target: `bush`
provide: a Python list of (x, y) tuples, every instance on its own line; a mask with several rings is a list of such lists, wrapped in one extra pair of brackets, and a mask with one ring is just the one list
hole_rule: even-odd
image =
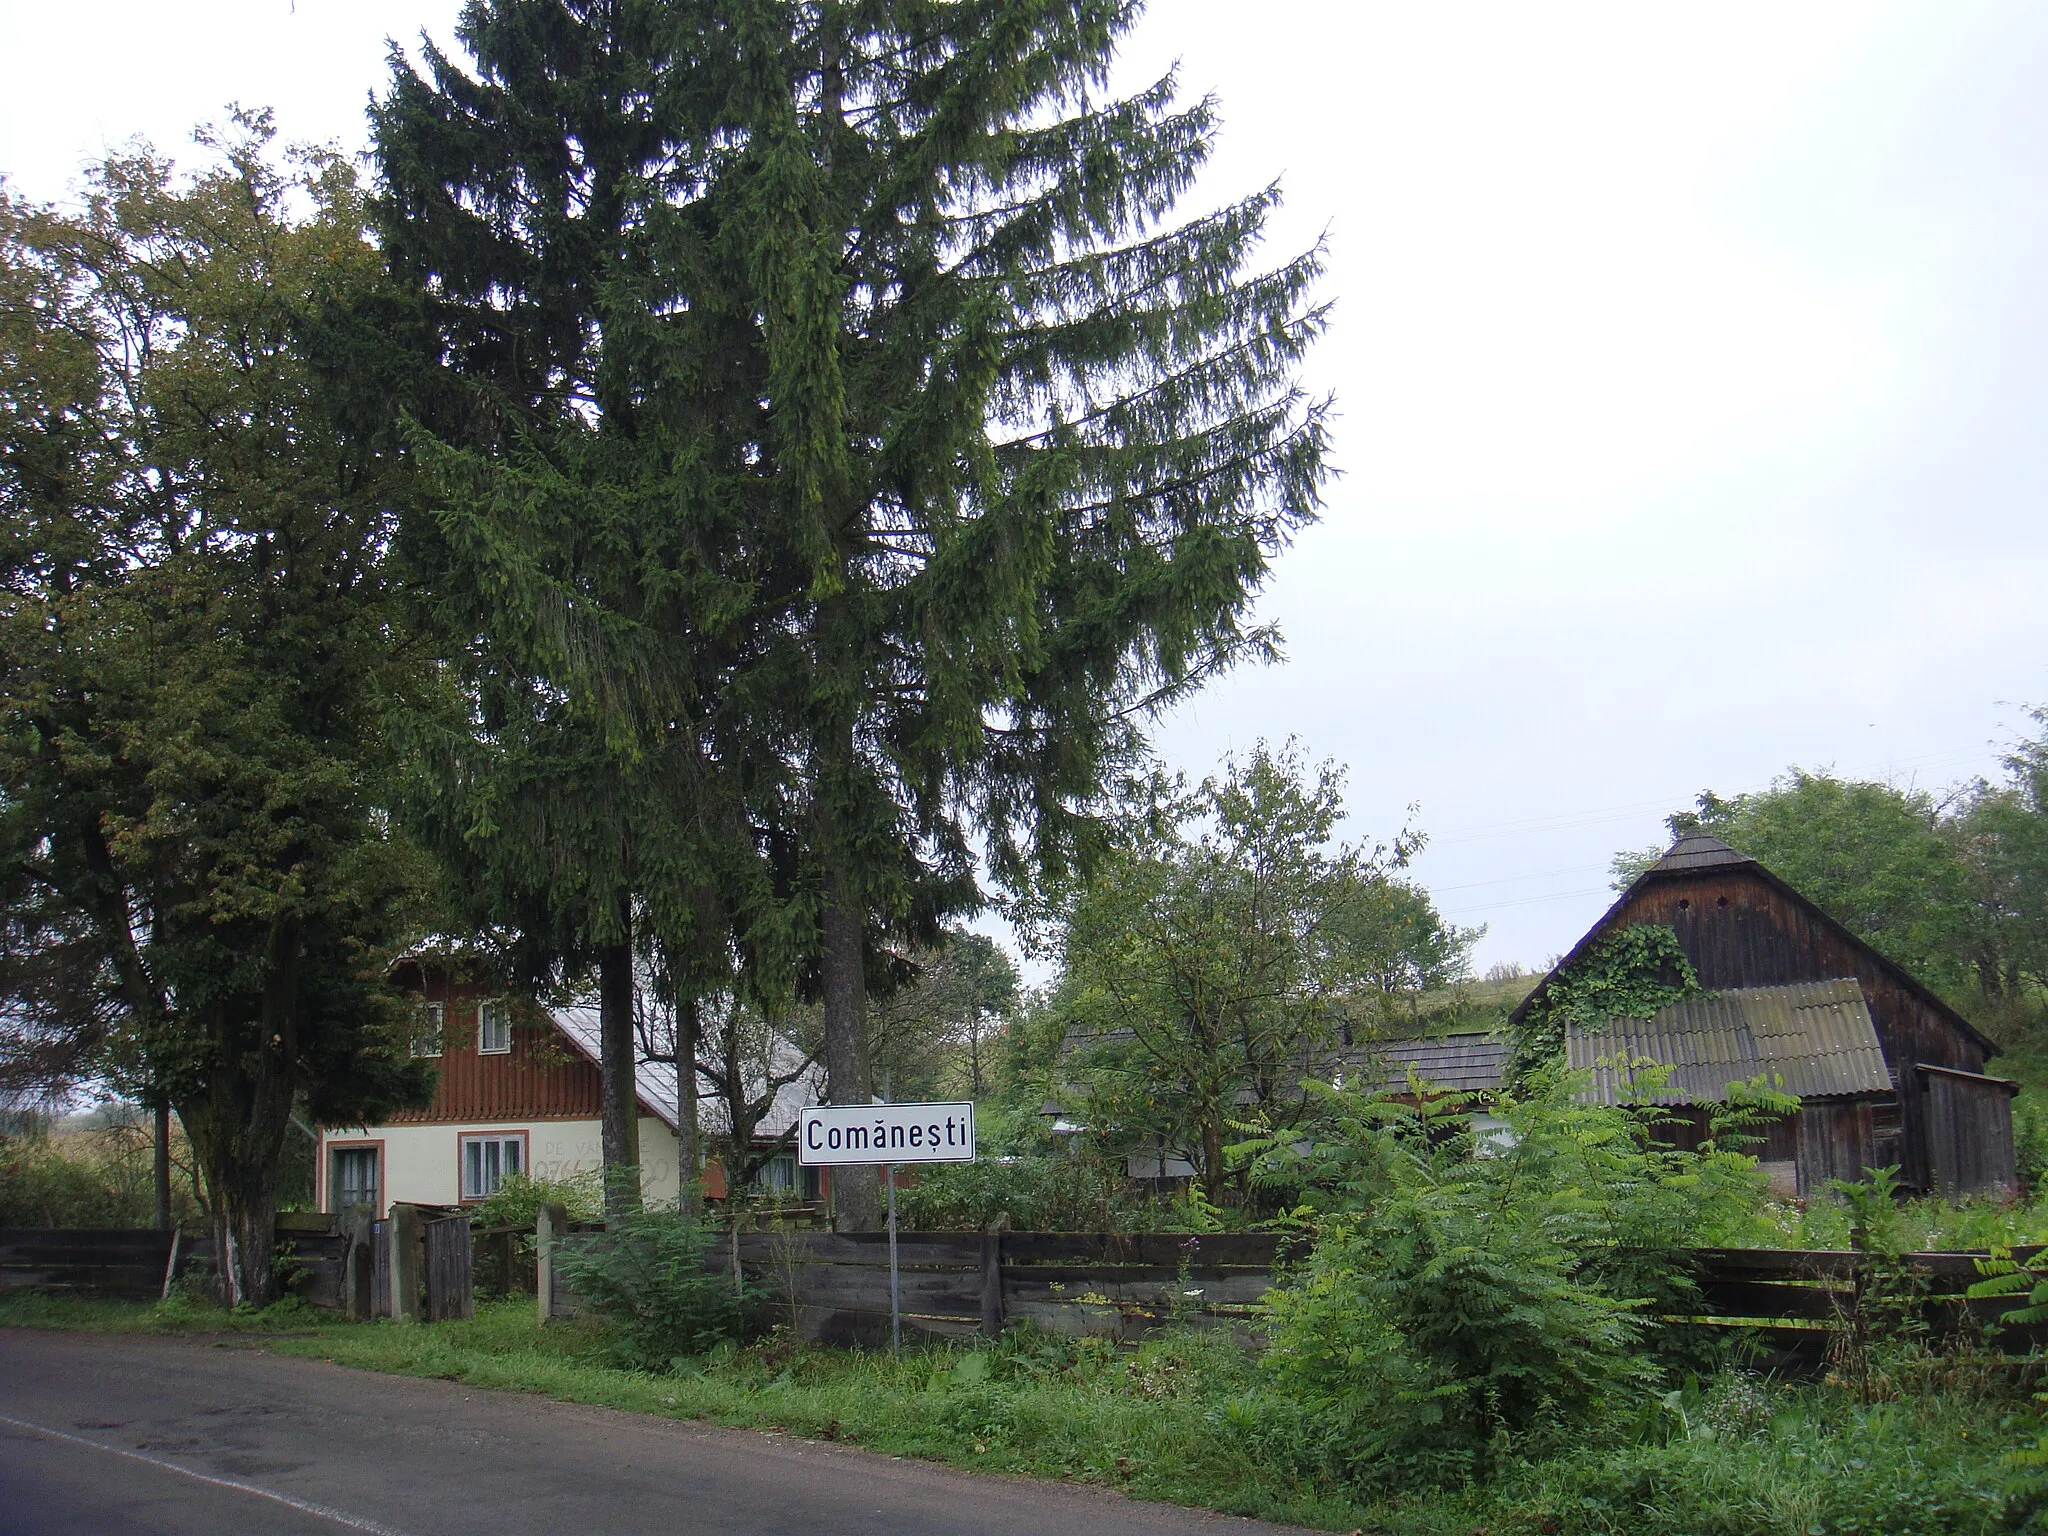
[(1057, 1154), (924, 1166), (914, 1182), (898, 1185), (899, 1222), (910, 1231), (990, 1230), (1004, 1217), (1012, 1229), (1027, 1231), (1121, 1231), (1126, 1214), (1120, 1175), (1108, 1165), (1084, 1155)]
[(470, 1208), (473, 1228), (510, 1227), (533, 1228), (541, 1206), (552, 1204), (564, 1206), (571, 1221), (595, 1221), (602, 1216), (602, 1186), (597, 1170), (560, 1180), (548, 1180), (515, 1173), (505, 1176), (497, 1192)]
[(659, 1371), (671, 1370), (679, 1359), (701, 1353), (741, 1333), (757, 1299), (752, 1286), (736, 1287), (730, 1273), (707, 1263), (718, 1236), (703, 1223), (679, 1217), (675, 1212), (637, 1208), (611, 1222), (606, 1232), (564, 1237), (556, 1254), (559, 1273), (586, 1309), (616, 1328), (615, 1355), (630, 1368)]
[[(1476, 1140), (1455, 1095), (1415, 1106), (1370, 1094), (1322, 1089), (1323, 1120), (1307, 1149), (1278, 1139), (1251, 1147), (1264, 1177), (1291, 1182), (1316, 1195), (1317, 1246), (1302, 1275), (1268, 1296), (1269, 1368), (1282, 1391), (1314, 1409), (1329, 1424), (1328, 1452), (1345, 1474), (1368, 1486), (1485, 1476), (1502, 1455), (1538, 1455), (1573, 1442), (1594, 1424), (1631, 1421), (1661, 1382), (1656, 1346), (1679, 1341), (1653, 1332), (1644, 1313), (1686, 1310), (1686, 1248), (1729, 1240), (1757, 1219), (1766, 1189), (1752, 1158), (1710, 1141), (1700, 1153), (1681, 1153), (1654, 1142), (1658, 1111), (1577, 1103), (1574, 1079), (1552, 1072), (1532, 1074), (1524, 1096), (1491, 1104), (1506, 1133)], [(1724, 1144), (1760, 1107), (1752, 1094), (1716, 1125)]]

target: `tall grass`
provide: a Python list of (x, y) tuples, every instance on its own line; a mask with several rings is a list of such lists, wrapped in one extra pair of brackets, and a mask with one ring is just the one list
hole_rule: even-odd
[(1365, 1496), (1333, 1471), (1323, 1424), (1271, 1391), (1257, 1359), (1216, 1334), (1161, 1337), (1135, 1350), (1016, 1331), (991, 1345), (921, 1347), (896, 1356), (800, 1346), (781, 1338), (717, 1350), (659, 1374), (599, 1365), (616, 1341), (605, 1326), (586, 1321), (538, 1326), (530, 1303), (484, 1303), (473, 1320), (437, 1325), (310, 1323), (304, 1311), (236, 1317), (212, 1309), (0, 1299), (0, 1324), (297, 1333), (269, 1341), (271, 1351), (649, 1414), (827, 1439), (956, 1465), (1096, 1484), (1151, 1498), (1330, 1529), (1412, 1536), (1658, 1536), (1837, 1536), (1837, 1532), (1975, 1536), (2024, 1527), (2030, 1508), (2009, 1494), (2005, 1452), (2040, 1427), (2023, 1397), (1990, 1363), (1925, 1357), (1888, 1373), (1880, 1402), (1822, 1383), (1793, 1384), (1736, 1371), (1673, 1392), (1631, 1419), (1594, 1425), (1574, 1448), (1540, 1460), (1506, 1456), (1486, 1486)]

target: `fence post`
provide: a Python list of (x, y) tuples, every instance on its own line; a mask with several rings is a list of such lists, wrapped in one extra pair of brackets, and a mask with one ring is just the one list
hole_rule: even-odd
[(390, 1209), (389, 1236), (390, 1316), (401, 1322), (421, 1322), (421, 1272), (420, 1268), (421, 1226), (418, 1208), (408, 1203), (395, 1203)]
[(998, 1230), (982, 1233), (980, 1248), (981, 1290), (981, 1333), (990, 1338), (999, 1337), (1005, 1325), (1002, 1282), (1002, 1234)]
[(351, 1321), (365, 1321), (372, 1317), (375, 1311), (371, 1288), (374, 1266), (371, 1251), (371, 1218), (367, 1208), (358, 1206), (351, 1209), (346, 1233), (347, 1243), (343, 1261), (342, 1288), (345, 1314)]
[(556, 1285), (554, 1263), (554, 1252), (558, 1234), (567, 1223), (566, 1207), (559, 1204), (544, 1204), (538, 1208), (536, 1219), (536, 1281), (535, 1285), (538, 1320), (543, 1325), (550, 1321), (553, 1311)]

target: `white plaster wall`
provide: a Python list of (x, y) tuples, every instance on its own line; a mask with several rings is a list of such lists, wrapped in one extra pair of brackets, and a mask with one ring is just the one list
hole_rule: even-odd
[[(329, 1130), (323, 1142), (383, 1141), (383, 1198), (387, 1208), (393, 1202), (452, 1205), (459, 1202), (458, 1137), (475, 1132), (527, 1131), (530, 1175), (553, 1181), (602, 1167), (600, 1121), (506, 1121), (493, 1123), (378, 1126), (348, 1131)], [(679, 1151), (677, 1137), (662, 1120), (642, 1115), (639, 1125), (643, 1196), (652, 1204), (673, 1204), (676, 1192)], [(323, 1144), (322, 1167), (330, 1168)]]

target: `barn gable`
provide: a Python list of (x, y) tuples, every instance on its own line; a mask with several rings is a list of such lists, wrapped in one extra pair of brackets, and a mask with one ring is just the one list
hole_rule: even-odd
[[(1959, 1172), (1948, 1141), (1971, 1134), (1946, 1124), (1936, 1137), (1929, 1118), (1953, 1119), (1943, 1106), (1962, 1101), (1952, 1078), (1944, 1077), (1931, 1103), (1927, 1069), (1977, 1080), (1998, 1048), (1939, 996), (1760, 864), (1711, 835), (1694, 833), (1677, 840), (1663, 858), (1639, 876), (1509, 1018), (1517, 1026), (1557, 978), (1605, 934), (1639, 923), (1671, 928), (1704, 987), (1713, 992), (1847, 980), (1859, 985), (1882, 1050), (1902, 1122), (1898, 1148), (1902, 1183), (1921, 1188), (1993, 1187), (2011, 1182), (2010, 1154), (2003, 1154), (2003, 1171), (1980, 1179), (1980, 1168), (2000, 1161), (1999, 1151), (1969, 1155), (1970, 1173)], [(2005, 1123), (1981, 1128), (1987, 1143), (2010, 1145), (2009, 1102), (1978, 1092), (1968, 1104)]]

